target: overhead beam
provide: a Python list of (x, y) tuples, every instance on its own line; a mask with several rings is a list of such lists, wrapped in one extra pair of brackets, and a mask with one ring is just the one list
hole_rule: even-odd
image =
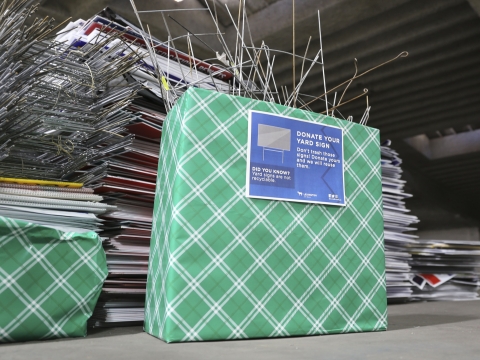
[[(389, 109), (383, 109), (379, 111), (372, 107), (370, 123), (373, 124), (379, 123), (385, 126), (389, 124), (389, 120), (399, 116), (405, 117), (410, 116), (414, 117), (417, 113), (424, 112), (428, 113), (432, 111), (446, 106), (447, 107), (457, 108), (460, 101), (464, 101), (468, 99), (474, 102), (475, 100), (480, 98), (480, 89), (477, 82), (469, 87), (463, 87), (455, 91), (452, 89), (443, 89), (443, 91), (429, 96), (417, 98), (413, 97), (409, 97), (403, 104), (394, 105)], [(451, 126), (456, 126), (453, 122)], [(469, 105), (468, 101), (465, 105)]]
[[(403, 98), (407, 101), (414, 101), (428, 95), (429, 92), (435, 89), (444, 89), (448, 91), (454, 83), (463, 85), (467, 80), (479, 84), (480, 69), (477, 65), (480, 61), (480, 53), (474, 49), (470, 56), (463, 56), (458, 60), (452, 61), (448, 59), (431, 66), (419, 68), (414, 71), (405, 71), (392, 78), (378, 78), (371, 81), (369, 76), (365, 79), (366, 83), (371, 84), (370, 89), (372, 90), (369, 95), (371, 105), (373, 110), (370, 116), (370, 122), (375, 121), (378, 108), (383, 109), (394, 109), (395, 105), (399, 105), (394, 102), (401, 102)], [(365, 107), (365, 101), (361, 102), (354, 102), (341, 107), (339, 111), (354, 115), (363, 114)], [(358, 84), (348, 91), (347, 99), (352, 97), (360, 91)], [(323, 110), (323, 105), (320, 100), (310, 105), (313, 110)], [(439, 76), (439, 74), (450, 74), (448, 75)]]
[[(464, 96), (477, 89), (479, 84), (477, 79), (472, 79), (470, 74), (466, 76), (464, 81), (447, 82), (444, 86), (433, 87), (425, 92), (425, 90), (413, 92), (407, 96), (398, 96), (395, 100), (397, 101), (381, 101), (375, 96), (369, 100), (372, 107), (371, 115), (371, 121), (376, 122), (377, 119), (382, 119), (382, 116), (392, 116), (404, 109), (421, 108), (431, 108), (434, 101), (443, 97), (447, 98), (453, 94), (460, 94)], [(349, 113), (358, 113), (365, 110), (364, 103), (351, 108), (347, 108)], [(479, 68), (473, 76), (480, 76), (480, 70)]]
[[(473, 105), (465, 108), (454, 108), (445, 110), (435, 111), (423, 116), (417, 116), (414, 118), (398, 118), (395, 125), (386, 126), (369, 124), (369, 126), (377, 127), (380, 129), (382, 138), (398, 137), (403, 139), (404, 138), (417, 135), (420, 133), (426, 133), (433, 132), (440, 129), (444, 129), (455, 124), (456, 126), (475, 125), (479, 125), (478, 113), (480, 112), (480, 105)], [(408, 121), (418, 124), (417, 126), (411, 125), (413, 126), (406, 127), (404, 123)]]
[[(444, 77), (437, 74), (426, 74), (423, 76), (419, 75), (417, 80), (413, 80), (405, 83), (400, 87), (381, 92), (375, 91), (370, 94), (370, 103), (372, 110), (370, 117), (371, 121), (375, 122), (379, 118), (385, 120), (383, 116), (391, 117), (402, 109), (409, 108), (413, 108), (418, 104), (423, 107), (433, 109), (432, 103), (437, 99), (441, 97), (469, 96), (470, 90), (474, 90), (479, 87), (480, 68), (473, 67), (473, 60), (480, 61), (480, 56), (475, 56), (475, 59), (470, 59), (469, 67), (461, 68), (451, 68), (455, 73), (454, 77)], [(362, 113), (365, 109), (364, 104), (351, 103), (353, 104), (346, 104), (344, 108), (350, 113)], [(421, 83), (421, 89), (416, 89), (416, 82)]]
[(476, 162), (480, 162), (480, 152), (475, 154), (468, 154), (462, 155), (457, 157), (455, 162), (453, 164), (448, 158), (440, 159), (435, 161), (431, 161), (427, 167), (426, 165), (426, 169), (433, 174), (440, 172), (444, 172), (446, 170), (451, 169), (455, 171), (456, 168), (463, 168), (471, 164), (472, 160), (476, 163)]
[[(330, 87), (351, 77), (354, 71), (353, 58), (359, 58), (359, 72), (373, 67), (384, 61), (388, 60), (405, 50), (410, 51), (410, 58), (397, 60), (406, 63), (414, 56), (442, 47), (445, 42), (460, 41), (467, 34), (480, 30), (477, 17), (468, 11), (458, 11), (453, 14), (448, 11), (443, 13), (440, 18), (436, 17), (425, 25), (423, 21), (419, 21), (415, 26), (409, 25), (378, 37), (370, 41), (366, 47), (364, 43), (354, 45), (334, 54), (326, 54), (326, 69), (328, 82)], [(322, 69), (318, 66), (313, 68), (309, 75), (313, 79), (316, 75), (320, 76)], [(286, 67), (283, 72), (277, 69), (276, 76), (277, 82), (281, 82), (279, 78), (290, 72)]]
[[(338, 55), (351, 61), (356, 57), (363, 55), (363, 51), (354, 50), (353, 57), (346, 56), (344, 52), (350, 48), (360, 44), (362, 46), (369, 49), (373, 47), (378, 40), (379, 37), (391, 40), (398, 38), (398, 36), (389, 36), (388, 33), (397, 31), (400, 36), (405, 38), (409, 35), (403, 33), (402, 29), (414, 28), (418, 28), (418, 24), (423, 25), (427, 16), (434, 16), (443, 10), (454, 7), (452, 13), (456, 13), (456, 6), (460, 4), (464, 5), (464, 0), (449, 0), (451, 1), (423, 2), (408, 2), (398, 7), (364, 20), (349, 27), (340, 30), (332, 34), (323, 37), (323, 43), (325, 50), (326, 66), (331, 68), (331, 64), (337, 65), (336, 60)], [(291, 68), (291, 60), (283, 56), (277, 59), (275, 63), (275, 68), (276, 74)], [(296, 46), (296, 54), (305, 54), (306, 42), (302, 41), (300, 46)], [(306, 57), (313, 58), (318, 50), (318, 46), (311, 46)], [(307, 35), (313, 35), (313, 40), (312, 44), (318, 44), (318, 33), (309, 34), (302, 30)]]
[[(370, 89), (374, 88), (376, 92), (386, 92), (390, 89), (398, 88), (407, 83), (415, 83), (415, 87), (423, 85), (418, 77), (424, 78), (430, 75), (441, 74), (455, 76), (458, 69), (465, 70), (465, 66), (476, 67), (470, 60), (478, 57), (472, 53), (472, 57), (464, 56), (455, 56), (456, 52), (444, 53), (444, 44), (450, 46), (459, 46), (460, 50), (465, 51), (462, 47), (465, 41), (467, 47), (472, 47), (472, 38), (480, 36), (480, 27), (477, 20), (467, 23), (454, 31), (447, 29), (435, 36), (429, 36), (418, 43), (414, 38), (407, 46), (411, 51), (411, 55), (405, 59), (400, 59), (396, 62), (388, 65), (388, 71), (380, 69), (357, 80), (353, 83), (354, 87), (360, 84)], [(306, 94), (319, 95), (323, 92), (319, 85), (319, 73), (317, 77), (312, 75), (302, 88), (301, 92)], [(333, 72), (336, 76), (330, 79), (330, 84), (337, 85), (353, 76), (353, 68), (343, 71)], [(387, 54), (379, 54), (364, 59), (360, 72), (379, 64), (379, 58), (388, 59)], [(443, 43), (437, 38), (444, 39)], [(278, 84), (280, 79), (276, 78)]]
[(468, 0), (468, 2), (471, 6), (476, 12), (480, 17), (480, 0)]
[[(321, 16), (322, 33), (324, 36), (332, 33), (342, 28), (350, 26), (364, 19), (368, 18), (404, 3), (409, 0), (392, 0), (388, 1), (376, 0), (361, 1), (347, 0), (303, 0), (296, 9), (295, 22), (305, 36), (305, 43), (309, 34), (318, 34), (317, 10), (320, 10)], [(248, 20), (253, 39), (256, 46), (260, 45), (261, 41), (265, 40), (267, 45), (271, 48), (289, 50), (293, 47), (285, 44), (292, 44), (291, 30), (292, 26), (292, 0), (280, 0), (250, 16)], [(237, 35), (234, 28), (230, 25), (226, 37), (228, 44), (234, 44)]]

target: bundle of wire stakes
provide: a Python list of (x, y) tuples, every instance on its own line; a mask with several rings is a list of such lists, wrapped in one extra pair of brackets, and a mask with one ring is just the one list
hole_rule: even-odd
[(53, 27), (53, 19), (35, 20), (31, 26), (25, 26), (26, 19), (36, 11), (38, 5), (31, 5), (32, 0), (15, 0), (1, 2), (0, 32), (0, 177), (22, 177), (58, 180), (67, 180), (88, 163), (120, 151), (132, 141), (131, 136), (122, 136), (131, 116), (122, 109), (129, 105), (141, 85), (136, 83), (125, 85), (117, 80), (138, 66), (141, 56), (129, 48), (128, 44), (120, 39), (120, 35), (114, 35), (109, 39), (95, 44), (75, 49), (69, 45), (53, 41), (55, 30), (63, 24)]

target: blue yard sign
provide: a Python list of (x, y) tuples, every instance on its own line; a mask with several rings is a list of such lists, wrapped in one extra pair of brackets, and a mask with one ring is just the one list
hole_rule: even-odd
[(276, 200), (326, 204), (345, 206), (343, 146), (343, 132), (341, 128), (262, 112), (249, 111), (249, 125), (247, 161), (247, 197)]

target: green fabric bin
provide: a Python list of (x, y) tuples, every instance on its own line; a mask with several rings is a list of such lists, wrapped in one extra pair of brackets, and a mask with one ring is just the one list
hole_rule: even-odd
[[(167, 342), (262, 338), (386, 330), (387, 322), (379, 131), (359, 124), (272, 103), (190, 88), (169, 113), (163, 131), (156, 191), (145, 310), (145, 331)], [(247, 198), (245, 194), (248, 116), (249, 109), (342, 127), (344, 135), (344, 174), (346, 203), (344, 207)]]
[(65, 232), (48, 227), (24, 221), (0, 217), (0, 342), (9, 342), (86, 336), (87, 321), (92, 314), (108, 272), (105, 253), (98, 235), (94, 231), (83, 233)]

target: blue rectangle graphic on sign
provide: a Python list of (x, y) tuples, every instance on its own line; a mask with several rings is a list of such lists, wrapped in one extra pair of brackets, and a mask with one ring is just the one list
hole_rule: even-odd
[(250, 111), (249, 120), (247, 178), (247, 196), (256, 198), (337, 205), (345, 206), (344, 181), (343, 142), (343, 132), (341, 128), (262, 112)]

